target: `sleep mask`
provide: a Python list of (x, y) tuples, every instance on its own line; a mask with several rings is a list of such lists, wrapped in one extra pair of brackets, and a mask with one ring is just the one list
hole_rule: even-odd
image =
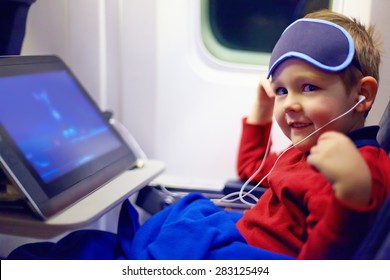
[(282, 34), (275, 46), (272, 52), (270, 60), (270, 66), (267, 78), (269, 78), (280, 63), (289, 58), (299, 58), (323, 70), (332, 72), (336, 72), (344, 69), (350, 65), (353, 59), (355, 50), (353, 40), (350, 34), (340, 26), (328, 21), (316, 19), (299, 19), (288, 26)]

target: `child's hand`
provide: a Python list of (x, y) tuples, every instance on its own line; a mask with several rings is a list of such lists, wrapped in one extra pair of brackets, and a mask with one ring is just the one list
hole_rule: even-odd
[(307, 159), (309, 164), (316, 168), (332, 183), (336, 197), (345, 202), (351, 205), (358, 206), (369, 205), (371, 189), (371, 177), (369, 168), (351, 140), (342, 133), (334, 132), (325, 132), (320, 136), (316, 145), (311, 148), (310, 154)]
[(272, 117), (274, 104), (274, 99), (275, 95), (273, 91), (269, 80), (263, 79), (265, 80), (260, 81), (257, 92), (257, 95), (253, 107), (251, 114), (248, 116), (247, 121), (248, 123), (257, 124), (263, 124), (268, 123), (272, 121)]

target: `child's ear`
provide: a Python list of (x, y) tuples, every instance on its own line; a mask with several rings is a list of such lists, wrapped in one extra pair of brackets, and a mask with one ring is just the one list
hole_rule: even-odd
[(371, 76), (364, 76), (360, 81), (360, 85), (358, 91), (359, 95), (363, 95), (366, 99), (358, 105), (355, 110), (359, 112), (368, 112), (372, 106), (376, 96), (378, 88), (378, 83), (376, 79)]

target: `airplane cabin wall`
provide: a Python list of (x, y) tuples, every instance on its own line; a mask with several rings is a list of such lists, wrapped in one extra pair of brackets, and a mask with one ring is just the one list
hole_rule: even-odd
[[(131, 0), (40, 0), (32, 5), (29, 15), (27, 33), (22, 54), (57, 54), (64, 59), (103, 110), (113, 110), (116, 117), (124, 123), (133, 134), (149, 157), (164, 161), (167, 165), (166, 174), (187, 178), (195, 182), (199, 180), (218, 185), (235, 176), (235, 162), (241, 127), (241, 119), (250, 111), (259, 78), (267, 68), (231, 64), (219, 61), (211, 56), (202, 44), (200, 37), (200, 21), (199, 0), (173, 0), (157, 1)], [(390, 3), (385, 0), (367, 0), (357, 5), (353, 0), (338, 0), (336, 11), (360, 17), (363, 22), (373, 21), (384, 37), (384, 50), (390, 50), (387, 10)], [(390, 83), (383, 78), (378, 99), (368, 120), (368, 125), (377, 123), (389, 99), (386, 90)], [(274, 130), (274, 143), (277, 149), (281, 149), (289, 143), (279, 130)], [(390, 64), (388, 54), (384, 53), (382, 72), (388, 74)]]

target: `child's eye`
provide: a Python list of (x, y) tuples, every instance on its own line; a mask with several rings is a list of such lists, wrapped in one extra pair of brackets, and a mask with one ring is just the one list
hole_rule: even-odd
[(278, 87), (275, 91), (275, 94), (278, 95), (283, 95), (288, 94), (288, 90), (286, 88), (280, 87), (279, 89)]
[(306, 84), (305, 86), (304, 84), (303, 91), (304, 92), (309, 92), (317, 90), (318, 88), (317, 86), (310, 84)]

